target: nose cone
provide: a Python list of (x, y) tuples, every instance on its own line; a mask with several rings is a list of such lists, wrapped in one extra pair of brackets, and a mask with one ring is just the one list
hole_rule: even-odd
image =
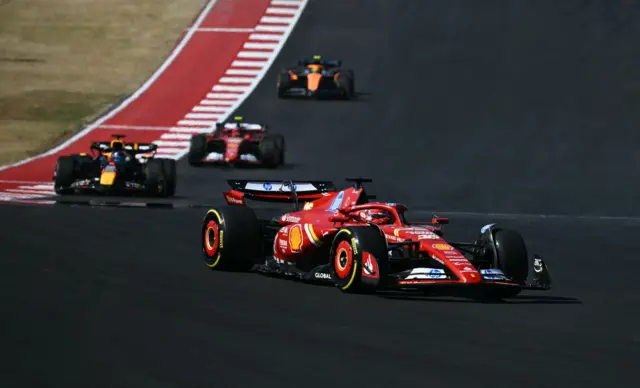
[(422, 249), (430, 252), (433, 257), (437, 257), (439, 261), (443, 262), (460, 280), (463, 283), (480, 283), (482, 279), (481, 275), (470, 261), (466, 257), (453, 247), (445, 242), (435, 243), (431, 243), (426, 240), (420, 240)]
[(116, 174), (115, 172), (108, 171), (106, 172), (102, 172), (101, 176), (100, 177), (100, 184), (102, 185), (109, 186), (113, 185), (115, 180)]
[(226, 149), (225, 154), (225, 159), (228, 161), (233, 161), (237, 159), (239, 155), (239, 145), (234, 143), (229, 142)]
[(308, 83), (307, 88), (312, 91), (316, 91), (318, 89), (320, 81), (322, 77), (322, 75), (318, 73), (311, 73), (313, 74), (308, 74), (307, 79)]

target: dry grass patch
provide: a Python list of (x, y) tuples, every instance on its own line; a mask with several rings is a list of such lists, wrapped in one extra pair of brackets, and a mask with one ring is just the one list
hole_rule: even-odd
[(43, 151), (69, 136), (83, 124), (96, 116), (110, 105), (137, 89), (157, 68), (167, 56), (185, 29), (207, 0), (0, 0), (0, 164), (19, 160)]

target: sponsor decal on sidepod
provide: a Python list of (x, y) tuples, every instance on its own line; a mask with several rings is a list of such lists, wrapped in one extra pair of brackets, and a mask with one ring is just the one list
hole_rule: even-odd
[(344, 196), (344, 191), (341, 191), (336, 197), (333, 201), (331, 205), (327, 210), (331, 212), (333, 212), (337, 211), (340, 207), (342, 203)]
[(301, 250), (302, 244), (302, 228), (299, 224), (295, 224), (290, 230), (289, 235), (289, 239), (290, 247), (292, 252), (298, 252)]
[(301, 219), (300, 217), (290, 216), (292, 215), (284, 215), (283, 217), (282, 215), (281, 221), (284, 222), (298, 223)]

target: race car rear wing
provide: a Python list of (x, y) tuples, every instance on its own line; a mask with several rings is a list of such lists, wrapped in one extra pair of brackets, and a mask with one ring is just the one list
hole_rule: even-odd
[(111, 146), (111, 142), (92, 142), (90, 148), (97, 151), (104, 152), (110, 152), (120, 150), (125, 150), (134, 153), (148, 153), (157, 151), (157, 145), (152, 143), (125, 143), (121, 148), (115, 149)]
[(269, 127), (265, 124), (253, 123), (239, 123), (231, 122), (233, 123), (226, 122), (228, 123), (219, 123), (215, 126), (219, 129), (243, 129), (249, 131), (264, 131)]
[(248, 199), (265, 202), (294, 203), (294, 210), (299, 210), (299, 200), (308, 201), (312, 201), (320, 198), (326, 193), (338, 191), (335, 186), (331, 181), (290, 181), (244, 180), (227, 180), (232, 190), (223, 194), (228, 204), (233, 205), (245, 205), (244, 200)]
[(307, 66), (311, 64), (317, 64), (329, 67), (338, 67), (342, 66), (342, 61), (340, 60), (336, 60), (320, 59), (322, 58), (316, 56), (312, 59), (308, 58), (304, 59), (298, 61), (298, 66)]

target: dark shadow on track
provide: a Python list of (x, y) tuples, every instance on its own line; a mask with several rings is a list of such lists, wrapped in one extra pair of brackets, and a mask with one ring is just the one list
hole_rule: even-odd
[(446, 303), (466, 303), (489, 304), (505, 304), (509, 305), (528, 304), (582, 304), (583, 302), (579, 298), (537, 295), (532, 295), (520, 296), (503, 300), (477, 300), (438, 296), (401, 294), (378, 294), (380, 298), (393, 300), (416, 301), (427, 303), (431, 302)]
[[(341, 294), (338, 290), (243, 274), (211, 272), (201, 263), (198, 234), (204, 210), (171, 212), (0, 206), (6, 230), (0, 234), (0, 303), (3, 307), (0, 342), (6, 355), (0, 375), (1, 386), (134, 386), (138, 387), (243, 386), (417, 386), (427, 384), (450, 387), (633, 386), (640, 354), (639, 320), (632, 307), (640, 305), (636, 240), (640, 230), (637, 223), (574, 222), (570, 219), (511, 219), (504, 222), (521, 231), (531, 250), (546, 258), (555, 284), (550, 298), (503, 304), (423, 302)], [(297, 165), (294, 170), (219, 171), (191, 168), (184, 160), (179, 163), (178, 195), (198, 202), (221, 201), (228, 178), (329, 179), (339, 184), (347, 176), (362, 175), (374, 178), (370, 191), (384, 200), (453, 211), (544, 214), (593, 214), (640, 216), (640, 191), (635, 166), (640, 165), (639, 146), (640, 98), (639, 1), (472, 0), (313, 0), (264, 81), (238, 111), (287, 135), (287, 161)], [(276, 99), (274, 85), (279, 68), (316, 53), (341, 59), (356, 72), (356, 89), (372, 93), (356, 101), (296, 102)], [(452, 235), (476, 236), (480, 220), (451, 224)], [(588, 304), (553, 299), (554, 295), (570, 295)]]
[[(349, 99), (324, 98), (322, 97), (297, 97), (293, 96), (287, 97), (280, 97), (280, 101), (285, 101), (291, 103), (333, 103), (331, 104), (340, 103), (345, 104), (357, 102), (362, 101), (366, 101), (366, 96), (371, 96), (374, 94), (370, 92), (361, 91), (357, 91), (354, 96)], [(240, 113), (240, 110), (237, 111)], [(365, 99), (362, 98), (365, 97)]]
[[(242, 171), (246, 170), (263, 172), (267, 174), (273, 170), (260, 165), (250, 164), (224, 165), (217, 164), (211, 163), (203, 163), (203, 164), (192, 168), (196, 169), (217, 170), (224, 172), (228, 174), (234, 171)], [(277, 167), (277, 170), (294, 170), (302, 165), (299, 163), (286, 163), (283, 165)]]
[[(210, 271), (202, 262), (199, 242), (200, 224), (205, 210), (143, 211), (64, 207), (0, 207), (0, 215), (11, 222), (11, 229), (0, 235), (0, 303), (3, 307), (2, 348), (10, 357), (0, 378), (2, 386), (35, 386), (40, 381), (55, 381), (64, 386), (128, 386), (201, 386), (209, 384), (213, 373), (218, 385), (278, 387), (296, 385), (303, 379), (308, 387), (331, 385), (336, 375), (308, 365), (323, 365), (333, 371), (350, 362), (350, 369), (338, 373), (341, 379), (356, 384), (374, 370), (385, 370), (367, 384), (374, 386), (414, 385), (423, 381), (426, 372), (430, 380), (446, 386), (470, 386), (479, 380), (493, 386), (544, 386), (549, 381), (586, 386), (614, 381), (620, 385), (632, 378), (640, 351), (637, 342), (638, 317), (628, 309), (637, 304), (640, 287), (635, 276), (639, 268), (634, 246), (640, 227), (607, 225), (606, 233), (590, 224), (572, 224), (568, 234), (566, 222), (511, 222), (511, 227), (521, 231), (534, 252), (544, 250), (556, 287), (551, 293), (518, 297), (504, 303), (492, 304), (437, 297), (412, 300), (344, 294), (333, 287), (322, 287), (252, 274)], [(449, 234), (469, 235), (478, 228), (460, 221)], [(288, 361), (288, 369), (273, 369), (274, 357)], [(582, 304), (557, 295), (570, 295), (589, 302)], [(536, 365), (536, 374), (530, 374), (532, 362)]]

